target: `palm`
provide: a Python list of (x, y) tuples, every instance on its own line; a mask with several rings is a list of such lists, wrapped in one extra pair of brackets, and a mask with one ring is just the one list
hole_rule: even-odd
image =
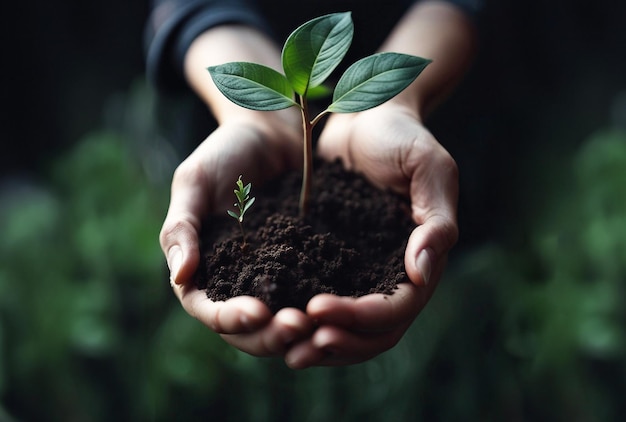
[(421, 135), (413, 119), (407, 116), (390, 113), (382, 118), (371, 110), (356, 114), (338, 114), (331, 116), (320, 138), (319, 151), (322, 156), (332, 159), (338, 157), (342, 159), (347, 168), (362, 173), (375, 184), (384, 187), (390, 188), (402, 194), (408, 194), (407, 174), (403, 171), (403, 158), (414, 141), (408, 137)]
[(413, 209), (413, 217), (419, 225), (436, 209), (455, 207), (457, 190), (456, 165), (450, 156), (416, 117), (394, 106), (388, 105), (356, 114), (332, 115), (320, 138), (319, 153), (327, 159), (341, 158), (347, 168), (362, 173), (373, 183), (379, 187), (389, 189), (411, 198)]
[(259, 185), (295, 165), (299, 165), (301, 153), (295, 143), (291, 144), (275, 142), (260, 131), (255, 128), (244, 125), (236, 125), (220, 127), (208, 137), (188, 159), (190, 163), (187, 167), (190, 176), (199, 178), (197, 185), (206, 191), (203, 196), (207, 201), (207, 213), (218, 213), (232, 205), (232, 187), (238, 176), (243, 174), (246, 180), (252, 181), (254, 185)]

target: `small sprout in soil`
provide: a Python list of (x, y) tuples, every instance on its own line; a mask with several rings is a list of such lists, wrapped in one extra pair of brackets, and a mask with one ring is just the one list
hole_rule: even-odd
[[(326, 115), (332, 112), (347, 113), (362, 111), (375, 107), (389, 100), (409, 86), (432, 60), (393, 52), (378, 53), (364, 58), (351, 65), (340, 78), (334, 90), (322, 85), (344, 58), (352, 42), (354, 28), (350, 11), (321, 16), (303, 24), (288, 36), (282, 51), (282, 65), (284, 74), (263, 65), (246, 62), (231, 62), (207, 68), (217, 88), (231, 101), (245, 108), (264, 111), (280, 110), (294, 106), (300, 108), (303, 125), (304, 161), (300, 205), (300, 215), (307, 213), (312, 181), (312, 128)], [(307, 99), (317, 98), (332, 93), (333, 97), (330, 105), (311, 120)]]
[(228, 215), (237, 220), (242, 234), (242, 249), (246, 244), (245, 232), (243, 226), (244, 216), (247, 210), (252, 206), (255, 201), (255, 197), (251, 197), (249, 196), (251, 189), (251, 182), (244, 186), (241, 174), (236, 182), (237, 189), (233, 190), (238, 201), (233, 205), (238, 208), (239, 214), (231, 210), (227, 210)]

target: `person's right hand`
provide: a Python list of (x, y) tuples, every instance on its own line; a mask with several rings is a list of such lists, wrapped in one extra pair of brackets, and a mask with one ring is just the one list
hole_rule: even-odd
[[(215, 302), (208, 299), (204, 290), (198, 290), (191, 280), (200, 260), (199, 235), (202, 224), (213, 214), (229, 208), (233, 200), (233, 185), (240, 174), (257, 186), (291, 167), (301, 166), (302, 153), (299, 126), (280, 124), (263, 124), (264, 119), (254, 120), (233, 121), (222, 125), (209, 136), (176, 170), (173, 178), (169, 209), (160, 234), (160, 243), (170, 269), (172, 288), (186, 311), (223, 337), (225, 341), (243, 351), (256, 356), (282, 356), (290, 345), (310, 335), (313, 330), (313, 323), (304, 313), (293, 308), (284, 309), (273, 316), (265, 304), (255, 298), (243, 296), (222, 302)], [(276, 128), (281, 128), (282, 133), (275, 133)], [(290, 133), (286, 130), (290, 127), (294, 128)]]

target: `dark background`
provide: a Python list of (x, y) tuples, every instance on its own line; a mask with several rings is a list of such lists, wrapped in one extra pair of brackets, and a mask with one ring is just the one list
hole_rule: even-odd
[[(462, 172), (461, 219), (468, 219), (464, 232), (469, 239), (491, 230), (492, 222), (519, 212), (520, 187), (515, 184), (521, 178), (528, 177), (528, 167), (545, 166), (554, 154), (562, 154), (573, 149), (597, 128), (609, 123), (612, 105), (624, 89), (626, 32), (623, 28), (626, 6), (617, 0), (602, 0), (594, 2), (559, 0), (543, 3), (517, 1), (491, 1), (480, 23), (481, 48), (474, 68), (454, 97), (432, 117), (431, 128), (459, 162)], [(128, 2), (116, 1), (94, 4), (75, 1), (54, 2), (10, 2), (4, 27), (3, 102), (0, 125), (4, 147), (0, 160), (0, 174), (37, 173), (50, 159), (102, 123), (104, 102), (113, 95), (128, 90), (132, 83), (143, 76), (143, 28), (148, 10), (147, 2)]]
[(144, 1), (89, 2), (73, 1), (50, 2), (37, 0), (7, 2), (3, 14), (3, 57), (2, 74), (3, 110), (0, 125), (5, 152), (0, 157), (1, 174), (16, 171), (37, 171), (46, 160), (76, 142), (81, 136), (102, 124), (103, 102), (115, 92), (128, 90), (131, 82), (143, 74), (143, 27), (148, 11), (148, 4)]

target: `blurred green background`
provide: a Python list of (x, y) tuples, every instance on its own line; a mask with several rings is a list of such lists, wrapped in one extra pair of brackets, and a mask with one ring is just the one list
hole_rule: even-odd
[(626, 198), (626, 4), (615, 1), (557, 1), (539, 5), (509, 0), (491, 1), (481, 26), (482, 46), (476, 64), (459, 91), (431, 118), (431, 128), (456, 159), (461, 170), (460, 239), (436, 295), (397, 347), (367, 363), (345, 368), (316, 368), (294, 373), (279, 360), (254, 358), (235, 351), (182, 311), (170, 290), (157, 236), (167, 207), (171, 173), (186, 152), (172, 141), (193, 136), (185, 128), (190, 108), (188, 100), (159, 98), (143, 79), (142, 33), (148, 5), (143, 2), (73, 2), (36, 2), (9, 4), (4, 47), (2, 135), (0, 186), (0, 421), (170, 421), (174, 420), (277, 421), (618, 421), (626, 412)]

